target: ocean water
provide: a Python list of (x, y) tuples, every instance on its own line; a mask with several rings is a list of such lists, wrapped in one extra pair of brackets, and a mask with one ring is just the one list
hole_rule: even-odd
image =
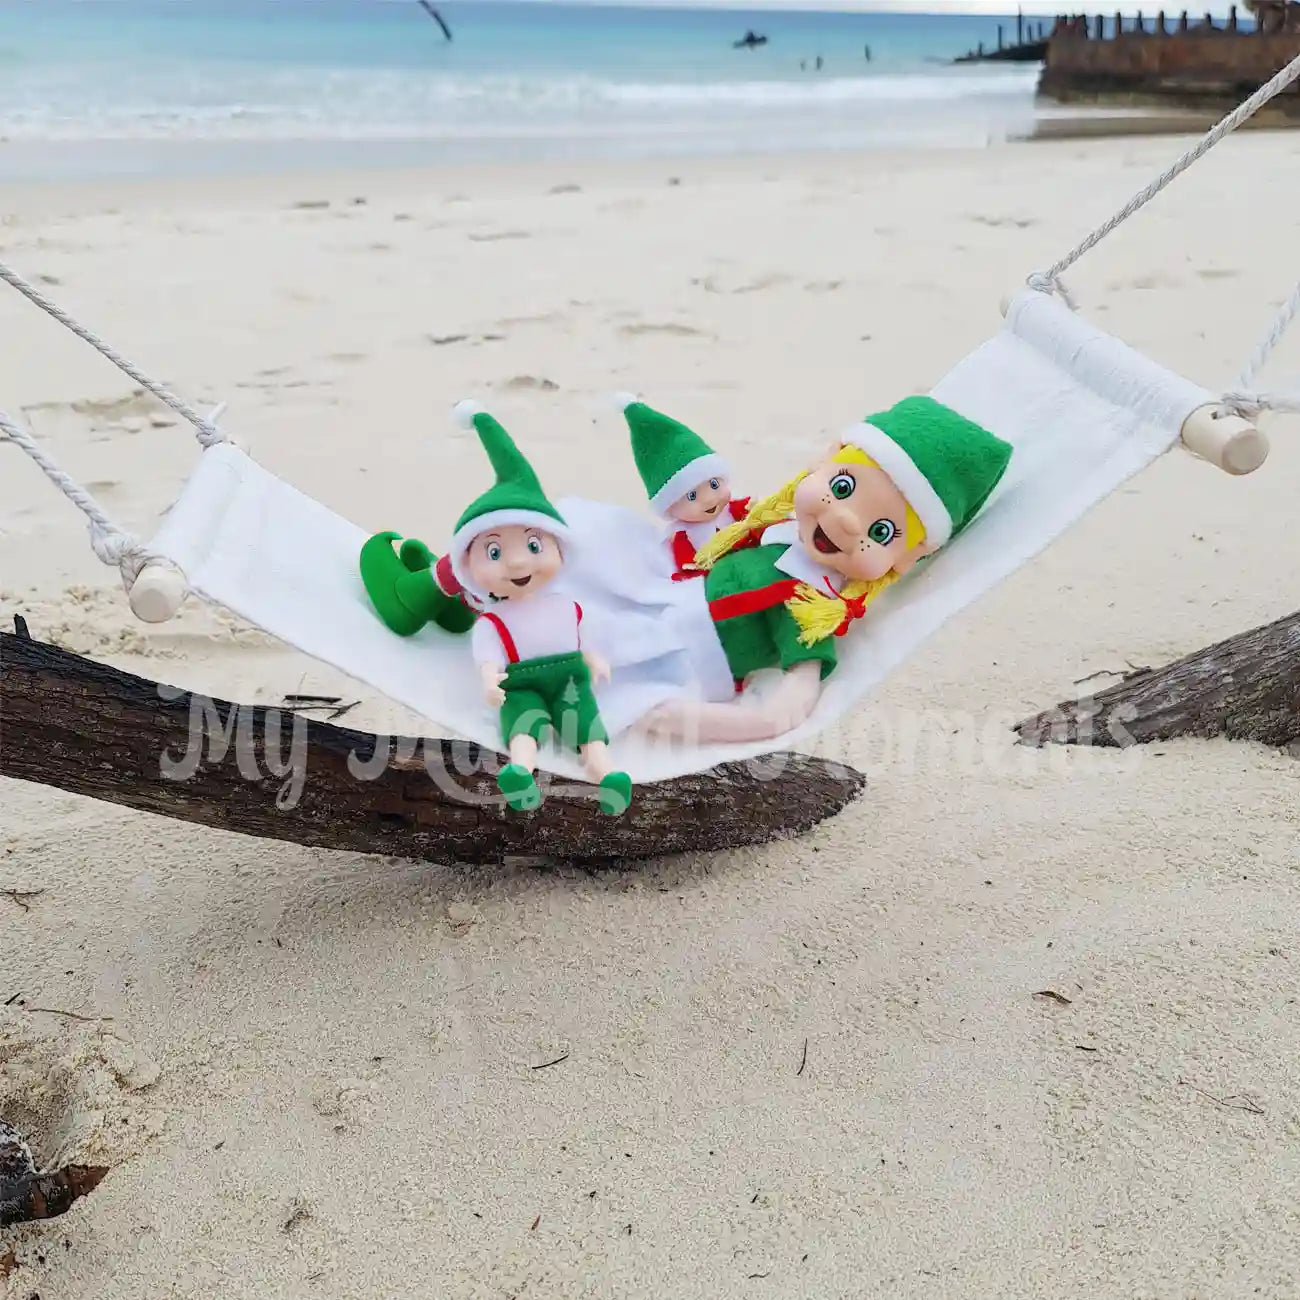
[[(437, 6), (454, 34), (450, 43), (416, 0), (0, 0), (0, 170), (5, 156), (96, 157), (98, 142), (260, 144), (284, 158), (289, 143), (343, 145), (378, 159), (398, 146), (427, 158), (803, 150), (899, 145), (984, 145), (1032, 123), (1035, 65), (952, 67), (950, 59), (979, 42), (995, 43), (999, 21), (1013, 35), (1015, 18), (587, 6), (540, 0), (450, 0)], [(759, 49), (737, 49), (731, 44), (750, 28), (769, 37)]]

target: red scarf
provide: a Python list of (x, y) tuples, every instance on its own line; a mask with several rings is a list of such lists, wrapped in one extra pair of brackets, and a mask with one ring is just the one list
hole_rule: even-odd
[[(686, 530), (676, 531), (671, 540), (671, 547), (676, 571), (672, 575), (674, 582), (704, 576), (706, 571), (695, 567), (696, 547), (692, 544)], [(748, 513), (751, 497), (731, 500), (727, 508), (733, 522), (741, 522)], [(762, 531), (760, 527), (753, 530), (731, 549), (743, 549), (757, 544)]]

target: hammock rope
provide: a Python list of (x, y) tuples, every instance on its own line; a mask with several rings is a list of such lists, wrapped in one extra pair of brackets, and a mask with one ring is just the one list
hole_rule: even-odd
[(204, 449), (225, 440), (225, 435), (216, 427), (215, 420), (221, 408), (208, 417), (201, 415), (163, 385), (147, 376), (139, 367), (124, 357), (98, 335), (69, 315), (11, 267), (0, 260), (0, 277), (35, 305), (75, 334), (194, 427), (198, 441)]
[(1207, 132), (1204, 136), (1109, 219), (1093, 231), (1045, 272), (1036, 273), (1028, 278), (1030, 287), (1047, 292), (1056, 292), (1074, 310), (1075, 302), (1060, 277), (1067, 270), (1167, 187), (1222, 140), (1251, 118), (1264, 106), (1300, 79), (1300, 55), (1285, 66), (1269, 81)]
[(1300, 413), (1300, 398), (1292, 394), (1258, 394), (1251, 391), (1258, 374), (1280, 342), (1300, 311), (1300, 282), (1299, 281), (1283, 304), (1269, 330), (1260, 341), (1245, 365), (1234, 388), (1224, 395), (1224, 407), (1249, 419), (1264, 409)]
[(69, 475), (42, 449), (33, 436), (0, 409), (0, 430), (38, 465), (49, 480), (87, 517), (90, 544), (96, 556), (106, 565), (118, 567), (122, 575), (123, 583), (128, 591), (146, 563), (158, 558), (137, 538), (120, 528), (106, 513), (90, 492)]

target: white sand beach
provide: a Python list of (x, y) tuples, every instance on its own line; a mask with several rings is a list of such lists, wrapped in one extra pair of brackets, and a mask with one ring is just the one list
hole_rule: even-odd
[[(312, 850), (183, 825), (11, 780), (0, 785), (0, 1109), (28, 1126), (43, 1158), (108, 1160), (108, 1178), (63, 1217), (0, 1234), (0, 1286), (9, 1300), (375, 1300), (379, 1297), (818, 1297), (1229, 1300), (1300, 1295), (1300, 763), (1252, 744), (1184, 741), (1131, 752), (1018, 749), (1009, 724), (1075, 693), (1079, 678), (1162, 662), (1300, 607), (1294, 523), (1300, 468), (1296, 420), (1273, 420), (1274, 455), (1258, 474), (1235, 480), (1179, 450), (1163, 458), (928, 644), (825, 744), (869, 775), (865, 795), (805, 838), (753, 851), (673, 858), (599, 872), (517, 865), (461, 870)], [(1185, 147), (1183, 139), (1088, 139), (945, 153), (559, 165), (8, 188), (0, 205), (0, 255), (195, 405), (229, 402), (223, 426), (268, 467), (361, 525), (441, 539), (486, 472), (446, 417), (457, 398), (478, 396), (527, 444), (551, 491), (643, 504), (611, 391), (630, 389), (703, 431), (742, 465), (746, 487), (774, 487), (839, 426), (929, 385), (999, 326), (998, 301), (1122, 204)], [(1297, 135), (1255, 133), (1226, 142), (1066, 277), (1090, 318), (1207, 388), (1229, 386), (1295, 279)], [(17, 450), (0, 446), (0, 622), (150, 678), (252, 702), (308, 690), (360, 698), (351, 726), (418, 726), (384, 700), (221, 614), (193, 606), (158, 628), (133, 620), (116, 574), (93, 559), (80, 517)], [(66, 331), (6, 289), (0, 295), (0, 408), (25, 412), (43, 443), (125, 523), (147, 535), (198, 454), (188, 430)], [(1282, 347), (1265, 386), (1296, 386), (1300, 335)]]

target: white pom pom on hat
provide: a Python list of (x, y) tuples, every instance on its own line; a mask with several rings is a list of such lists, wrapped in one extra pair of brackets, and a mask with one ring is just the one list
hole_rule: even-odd
[(641, 403), (642, 399), (634, 394), (626, 392), (622, 392), (613, 395), (611, 400), (616, 407), (621, 411), (625, 411), (629, 406)]

